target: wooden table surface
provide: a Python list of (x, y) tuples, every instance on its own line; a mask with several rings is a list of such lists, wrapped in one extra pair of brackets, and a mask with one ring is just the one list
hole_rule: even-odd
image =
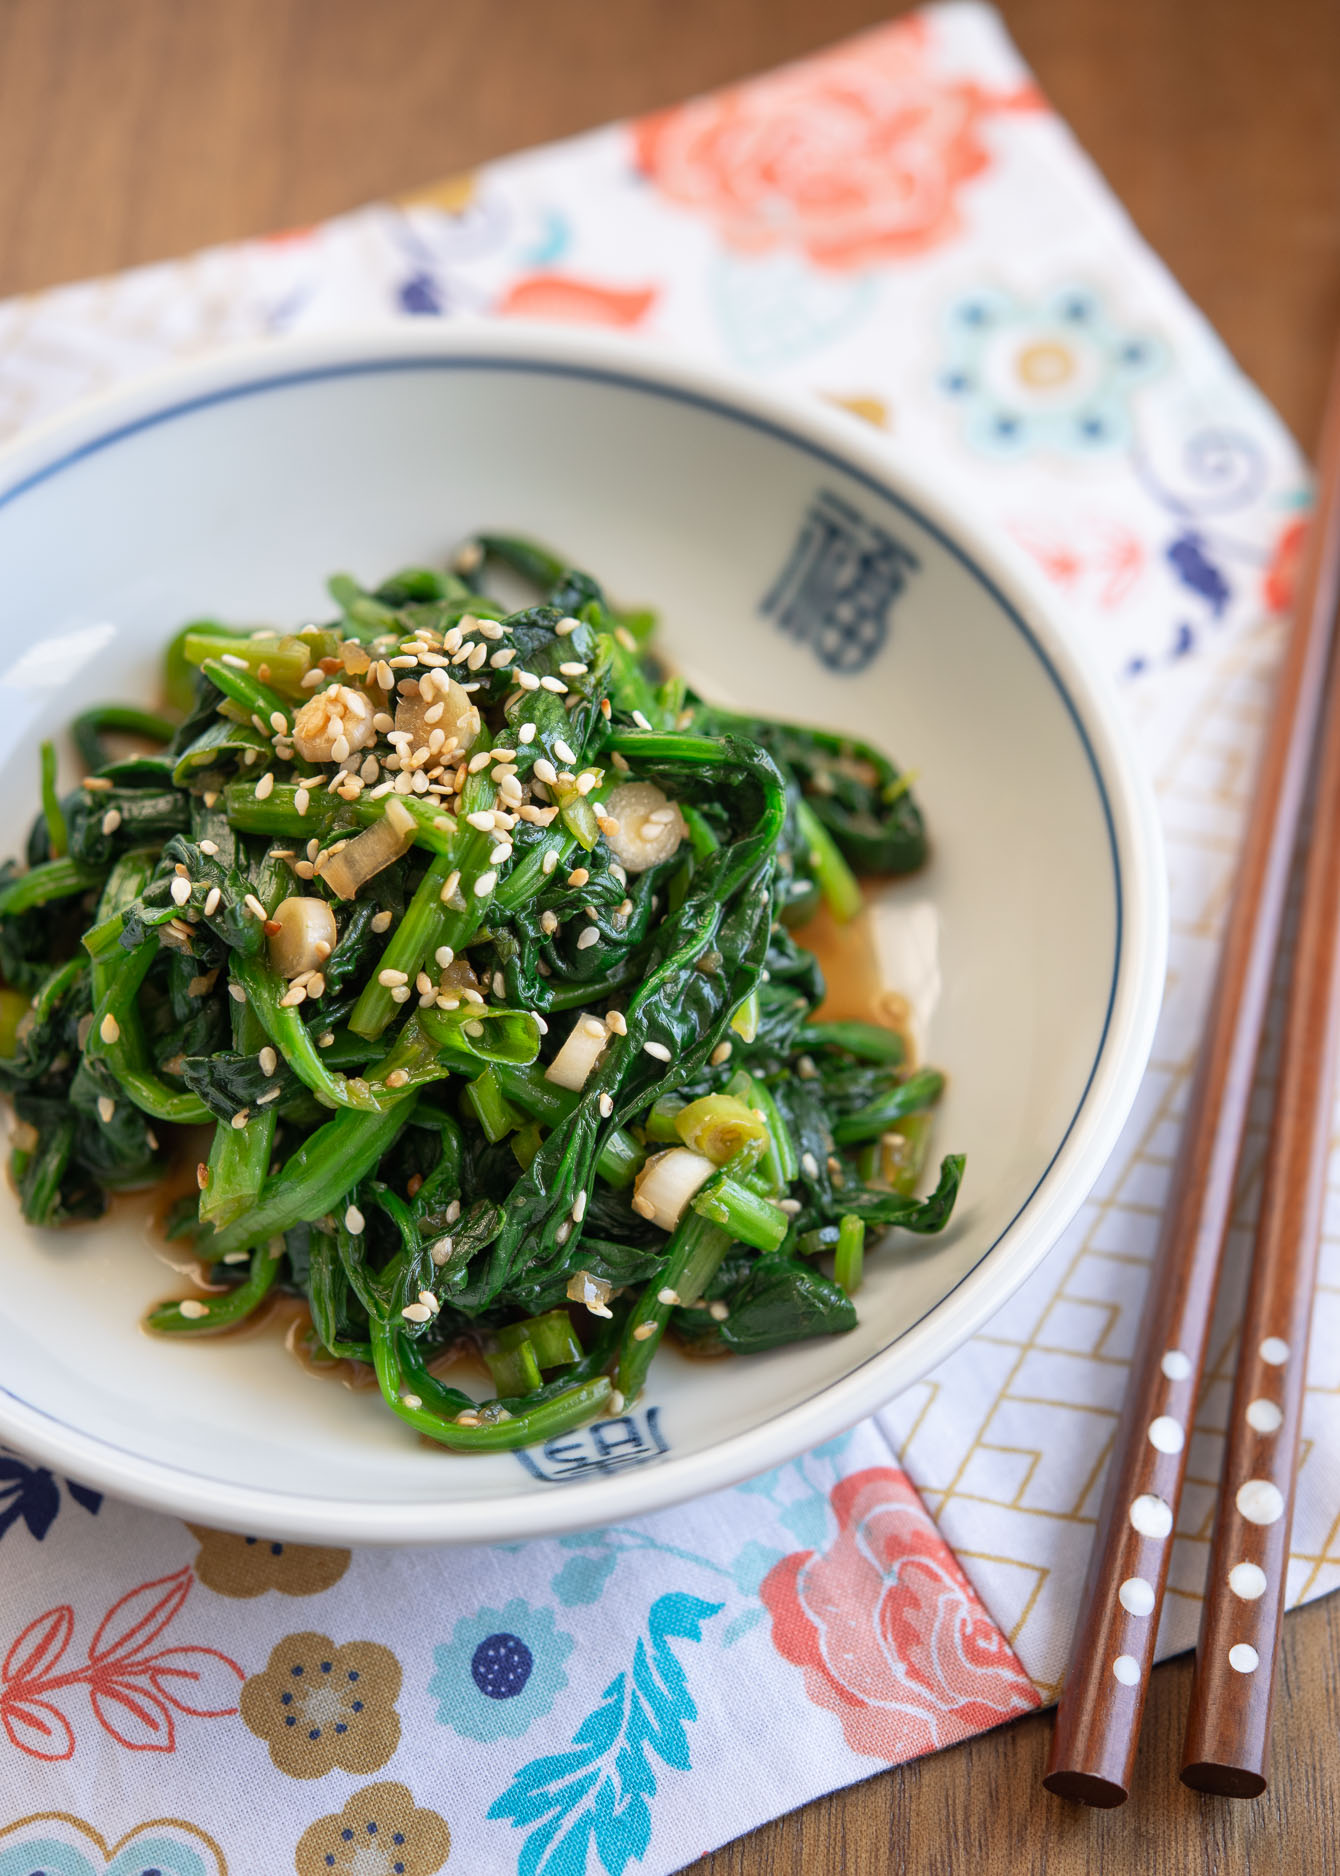
[[(878, 0), (338, 0), (0, 0), (0, 294), (18, 292), (332, 214), (369, 198), (405, 191), (508, 150), (672, 101), (808, 50), (887, 16)], [(1046, 91), (1098, 162), (1140, 228), (1306, 444), (1313, 441), (1329, 349), (1340, 326), (1340, 7), (1335, 0), (1007, 0), (1002, 11)], [(1155, 1673), (1134, 1800), (1118, 1813), (1077, 1812), (1040, 1792), (1050, 1719), (1030, 1719), (810, 1805), (697, 1864), (705, 1876), (959, 1876), (982, 1866), (1013, 1876), (1238, 1876), (1333, 1876), (1340, 1868), (1340, 1598), (1288, 1619), (1270, 1795), (1248, 1806), (1191, 1795), (1174, 1773), (1190, 1676), (1186, 1659)]]

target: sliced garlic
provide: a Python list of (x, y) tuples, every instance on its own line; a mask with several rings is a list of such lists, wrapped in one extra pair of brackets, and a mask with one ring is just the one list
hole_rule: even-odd
[(632, 782), (620, 785), (611, 792), (604, 807), (604, 817), (618, 823), (618, 833), (604, 835), (616, 859), (631, 873), (641, 873), (672, 856), (687, 833), (687, 827), (678, 806), (670, 801), (660, 788), (649, 782)]
[[(293, 740), (299, 754), (309, 762), (343, 761), (355, 750), (368, 747), (374, 742), (373, 705), (363, 692), (337, 683), (323, 691), (301, 707), (294, 720)], [(344, 753), (336, 753), (341, 744)]]
[(686, 1148), (671, 1148), (648, 1159), (636, 1177), (632, 1205), (638, 1213), (669, 1232), (680, 1222), (693, 1197), (717, 1169), (711, 1160)]
[(328, 958), (338, 942), (338, 934), (333, 911), (327, 902), (316, 897), (292, 896), (284, 900), (273, 913), (271, 921), (281, 928), (269, 936), (269, 952), (272, 965), (287, 978), (316, 969)]
[(580, 1091), (598, 1062), (608, 1040), (609, 1032), (605, 1024), (597, 1018), (581, 1014), (554, 1059), (545, 1072), (546, 1079), (572, 1091)]
[(481, 721), (479, 710), (462, 686), (435, 667), (420, 680), (418, 692), (399, 697), (395, 714), (395, 729), (410, 734), (413, 749), (430, 746), (434, 729), (443, 733), (434, 753), (441, 757), (459, 757), (468, 752), (480, 733)]

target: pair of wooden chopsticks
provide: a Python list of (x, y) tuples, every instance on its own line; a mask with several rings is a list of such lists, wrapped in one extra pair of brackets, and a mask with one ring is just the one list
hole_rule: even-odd
[(1340, 656), (1331, 657), (1340, 595), (1340, 363), (1336, 364), (1323, 427), (1318, 499), (1196, 1073), (1102, 1510), (1068, 1677), (1060, 1702), (1045, 1786), (1060, 1796), (1099, 1807), (1121, 1804), (1128, 1794), (1242, 1141), (1314, 747), (1322, 739), (1276, 1099), (1217, 1509), (1181, 1776), (1200, 1791), (1250, 1798), (1265, 1790), (1275, 1665), (1283, 1612), (1309, 1328), (1320, 1233), (1340, 1010)]

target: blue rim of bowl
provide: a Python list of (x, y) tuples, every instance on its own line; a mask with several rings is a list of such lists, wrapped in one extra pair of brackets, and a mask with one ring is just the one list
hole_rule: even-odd
[[(914, 1321), (844, 1374), (787, 1408), (788, 1413), (808, 1406), (888, 1354), (977, 1273), (1029, 1207), (1049, 1177), (1084, 1110), (1107, 1045), (1119, 985), (1124, 924), (1123, 881), (1115, 823), (1106, 784), (1083, 717), (1053, 660), (1021, 613), (988, 573), (933, 519), (902, 494), (849, 459), (780, 422), (708, 394), (625, 370), (561, 361), (465, 352), (447, 355), (429, 353), (339, 362), (271, 373), (190, 397), (130, 420), (89, 439), (0, 492), (0, 510), (76, 464), (142, 432), (217, 405), (331, 379), (433, 370), (484, 371), (575, 378), (689, 405), (777, 439), (850, 478), (893, 505), (936, 540), (995, 601), (1038, 659), (1066, 710), (1089, 765), (1102, 809), (1113, 872), (1115, 910), (1112, 977), (1094, 1058), (1070, 1120), (1028, 1195), (968, 1270)], [(226, 1480), (163, 1460), (153, 1460), (153, 1469), (282, 1501), (303, 1497), (314, 1503), (330, 1503), (328, 1496)], [(0, 1382), (0, 1392), (31, 1413), (107, 1449), (145, 1463), (143, 1454), (39, 1407)]]

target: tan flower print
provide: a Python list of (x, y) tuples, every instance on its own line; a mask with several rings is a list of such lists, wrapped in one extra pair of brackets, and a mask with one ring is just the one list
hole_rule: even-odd
[(417, 1808), (410, 1790), (400, 1783), (382, 1782), (355, 1793), (340, 1812), (316, 1820), (301, 1836), (294, 1855), (298, 1876), (435, 1876), (447, 1859), (451, 1842), (448, 1826), (436, 1812)]
[(271, 1589), (288, 1596), (316, 1595), (330, 1588), (347, 1572), (351, 1554), (349, 1550), (301, 1545), (221, 1532), (202, 1525), (187, 1524), (201, 1546), (194, 1565), (196, 1577), (206, 1588), (226, 1597), (242, 1599), (256, 1597)]
[(319, 1778), (336, 1769), (364, 1775), (388, 1763), (400, 1738), (400, 1721), (394, 1706), (403, 1680), (400, 1665), (390, 1650), (374, 1642), (358, 1641), (336, 1646), (330, 1637), (310, 1631), (284, 1637), (273, 1649), (266, 1670), (246, 1680), (240, 1695), (240, 1711), (249, 1729), (268, 1743), (273, 1764), (281, 1771), (297, 1779)]

